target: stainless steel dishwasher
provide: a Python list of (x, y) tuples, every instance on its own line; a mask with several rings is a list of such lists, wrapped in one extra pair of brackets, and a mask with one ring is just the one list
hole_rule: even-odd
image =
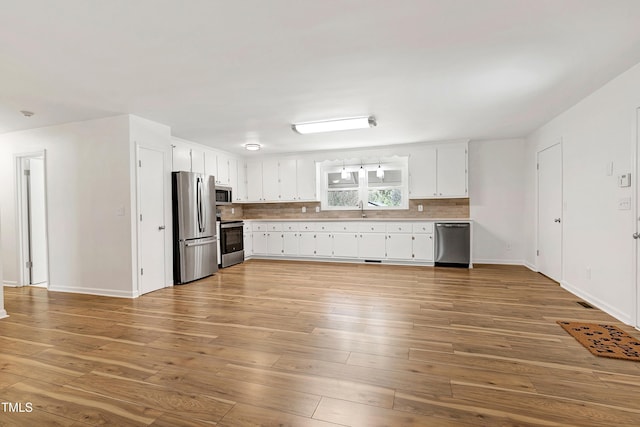
[(435, 266), (442, 266), (469, 267), (470, 261), (470, 223), (452, 223), (440, 222), (435, 224)]

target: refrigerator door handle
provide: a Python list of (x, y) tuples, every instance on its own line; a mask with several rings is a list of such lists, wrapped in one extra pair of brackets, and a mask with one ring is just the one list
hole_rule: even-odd
[(187, 242), (185, 243), (185, 247), (191, 247), (208, 245), (217, 243), (216, 242), (215, 238), (210, 240), (195, 242)]
[(197, 216), (198, 228), (199, 232), (203, 232), (202, 220), (203, 220), (202, 196), (202, 181), (200, 177), (196, 177), (196, 194), (197, 212)]

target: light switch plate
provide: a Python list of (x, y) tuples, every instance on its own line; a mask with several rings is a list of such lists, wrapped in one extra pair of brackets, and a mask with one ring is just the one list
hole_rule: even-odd
[(618, 183), (619, 187), (630, 187), (631, 185), (631, 174), (629, 173), (625, 173), (627, 174), (622, 174), (618, 176)]

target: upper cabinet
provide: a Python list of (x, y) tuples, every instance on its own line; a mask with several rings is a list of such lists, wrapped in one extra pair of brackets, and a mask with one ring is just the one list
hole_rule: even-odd
[(174, 143), (172, 146), (172, 171), (184, 171), (191, 172), (191, 150), (188, 146), (181, 144)]
[(205, 174), (213, 176), (217, 179), (218, 172), (217, 171), (217, 156), (215, 152), (211, 150), (205, 150), (204, 156), (205, 160)]
[(230, 186), (231, 172), (231, 158), (223, 154), (218, 154), (217, 159), (217, 169), (216, 184), (227, 186)]
[(438, 198), (468, 198), (467, 143), (452, 143), (444, 145), (420, 147), (412, 151), (409, 160), (410, 186), (410, 199)]
[(297, 200), (304, 201), (313, 201), (317, 200), (316, 189), (316, 165), (314, 160), (310, 159), (297, 159), (296, 164), (296, 177), (295, 181), (297, 185)]
[(293, 158), (283, 158), (281, 159), (266, 159), (262, 161), (256, 160), (247, 162), (247, 171), (246, 169), (248, 201), (263, 201), (272, 202), (283, 201), (316, 200), (315, 191), (315, 162)]

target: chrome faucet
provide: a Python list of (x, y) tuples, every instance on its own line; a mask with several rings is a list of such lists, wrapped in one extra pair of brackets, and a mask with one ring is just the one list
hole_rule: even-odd
[(364, 213), (364, 209), (363, 202), (361, 199), (358, 203), (358, 206), (361, 211), (361, 216), (362, 218), (366, 218), (366, 214)]

